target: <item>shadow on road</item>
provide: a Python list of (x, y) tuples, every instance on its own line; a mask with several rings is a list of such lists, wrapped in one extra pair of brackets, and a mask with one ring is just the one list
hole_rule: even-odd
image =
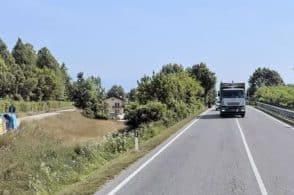
[(203, 115), (200, 117), (197, 118), (204, 119), (216, 119), (231, 118), (241, 118), (237, 115), (226, 115), (222, 117), (218, 114), (205, 114), (207, 115)]
[(202, 115), (202, 116), (198, 118), (202, 119), (220, 119), (221, 118), (219, 114), (208, 114), (204, 115)]

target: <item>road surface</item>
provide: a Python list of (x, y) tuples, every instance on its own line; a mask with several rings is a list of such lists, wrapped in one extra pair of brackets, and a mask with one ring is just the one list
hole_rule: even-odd
[(182, 129), (154, 150), (122, 172), (113, 180), (104, 185), (96, 194), (143, 195), (152, 194), (156, 195), (171, 194), (177, 195), (181, 194), (210, 195), (249, 194), (247, 195), (264, 194), (281, 195), (294, 194), (294, 128), (271, 118), (265, 114), (251, 107), (247, 107), (246, 118), (220, 118), (218, 112), (210, 110), (197, 119), (187, 127)]

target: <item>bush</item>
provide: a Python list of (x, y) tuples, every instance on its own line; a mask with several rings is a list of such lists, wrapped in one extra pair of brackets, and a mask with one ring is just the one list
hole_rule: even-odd
[(10, 100), (6, 99), (8, 100), (0, 100), (0, 112), (7, 112), (9, 106), (12, 104), (16, 107), (16, 111), (19, 112), (44, 112), (51, 111), (59, 109), (71, 108), (73, 107), (72, 102), (60, 101), (43, 101), (39, 102), (31, 101), (16, 101)]
[(131, 103), (127, 109), (126, 118), (126, 119), (130, 120), (128, 122), (128, 124), (134, 127), (138, 127), (139, 125), (143, 123), (147, 123), (153, 121), (158, 121), (164, 118), (165, 114), (167, 110), (167, 106), (158, 101), (151, 101), (144, 105), (140, 105), (136, 103)]
[(293, 109), (294, 107), (294, 86), (289, 86), (291, 85), (287, 86), (273, 86), (269, 87), (265, 86), (258, 88), (254, 96), (254, 99), (257, 101), (263, 102), (275, 105), (289, 108)]

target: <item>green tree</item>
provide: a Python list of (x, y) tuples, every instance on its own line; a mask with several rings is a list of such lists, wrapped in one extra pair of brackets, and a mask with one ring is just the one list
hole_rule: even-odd
[(137, 90), (138, 89), (134, 88), (132, 89), (131, 89), (129, 93), (127, 95), (128, 100), (131, 101), (137, 101)]
[(168, 125), (178, 120), (186, 117), (190, 114), (201, 108), (202, 106), (201, 96), (203, 95), (203, 88), (200, 84), (200, 82), (196, 80), (188, 73), (182, 69), (176, 68), (175, 72), (172, 66), (168, 65), (163, 67), (165, 71), (160, 71), (159, 73), (155, 73), (151, 76), (144, 75), (140, 80), (136, 89), (133, 89), (130, 95), (130, 102), (127, 108), (127, 114), (126, 116), (129, 120), (131, 125), (136, 126), (146, 122), (162, 120), (166, 124)]
[(6, 87), (7, 79), (8, 69), (5, 63), (4, 58), (3, 60), (1, 56), (0, 59), (0, 97), (3, 97), (1, 98), (5, 97), (6, 93)]
[(37, 55), (37, 59), (36, 63), (39, 68), (43, 68), (45, 67), (53, 69), (57, 69), (59, 66), (58, 62), (57, 61), (53, 56), (49, 50), (47, 49), (49, 48), (44, 47), (39, 50)]
[(3, 42), (1, 38), (0, 39), (0, 56), (4, 61), (7, 65), (11, 65), (11, 64), (15, 63), (15, 61), (13, 57), (10, 53), (8, 49), (7, 48), (6, 44)]
[(125, 95), (125, 93), (123, 87), (119, 85), (113, 85), (107, 93), (107, 97), (115, 97), (119, 98), (124, 99)]
[(101, 86), (101, 79), (98, 77), (93, 77), (93, 76), (86, 79), (84, 77), (82, 72), (77, 74), (77, 81), (73, 82), (72, 97), (73, 100), (75, 104), (78, 108), (80, 108), (84, 109), (84, 113), (87, 117), (94, 118), (106, 118), (107, 114), (107, 105), (103, 102), (104, 90)]
[(258, 67), (250, 77), (248, 82), (249, 82), (248, 94), (249, 96), (253, 96), (257, 89), (258, 88), (262, 86), (269, 86), (284, 85), (284, 82), (280, 75), (277, 71), (269, 69), (270, 68), (262, 68)]
[(60, 75), (56, 74), (56, 72), (52, 70), (46, 68), (44, 69), (39, 69), (38, 71), (37, 84), (34, 91), (33, 100), (41, 101), (54, 100), (62, 100), (63, 95), (64, 91), (60, 88), (62, 88), (60, 78), (61, 80)]
[(61, 68), (60, 68), (63, 75), (65, 87), (65, 95), (66, 99), (70, 100), (73, 98), (71, 97), (73, 88), (72, 84), (72, 80), (68, 73), (68, 70), (65, 64), (66, 63), (62, 63)]
[(70, 90), (70, 77), (69, 77), (65, 66), (60, 66), (57, 61), (47, 48), (43, 48), (39, 50), (37, 56), (32, 45), (28, 43), (23, 43), (19, 37), (11, 53), (8, 50), (4, 42), (0, 38), (0, 98), (11, 98), (19, 100), (35, 100), (39, 101), (46, 100), (66, 100)]
[(210, 90), (209, 90), (207, 95), (207, 99), (208, 105), (211, 105), (215, 103), (217, 95), (216, 89), (214, 88)]
[(19, 37), (12, 51), (12, 54), (14, 58), (16, 63), (20, 65), (35, 65), (37, 57), (32, 45), (28, 43), (24, 44), (20, 38)]
[(183, 72), (184, 70), (183, 66), (178, 64), (166, 64), (168, 65), (164, 65), (162, 68), (160, 72), (165, 74), (176, 73)]
[(204, 94), (205, 102), (208, 103), (208, 95), (209, 91), (214, 89), (216, 84), (216, 77), (214, 72), (210, 71), (206, 64), (202, 63), (194, 65), (193, 65), (191, 69), (189, 69), (190, 73), (195, 79), (200, 81), (201, 84), (204, 89)]

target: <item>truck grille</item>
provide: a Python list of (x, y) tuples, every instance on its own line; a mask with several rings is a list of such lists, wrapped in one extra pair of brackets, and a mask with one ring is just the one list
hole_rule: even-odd
[(228, 102), (227, 105), (230, 106), (238, 106), (239, 104), (239, 102)]

